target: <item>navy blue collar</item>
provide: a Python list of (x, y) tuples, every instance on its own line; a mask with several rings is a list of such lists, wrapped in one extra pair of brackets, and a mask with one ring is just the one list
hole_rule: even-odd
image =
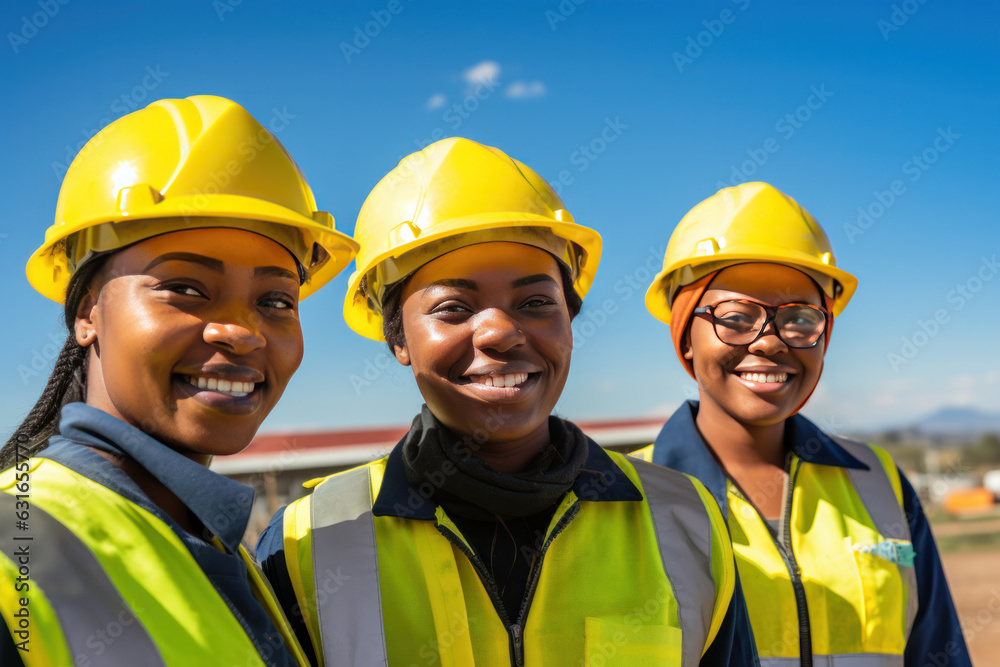
[[(402, 454), (404, 437), (388, 455), (380, 491), (371, 511), (376, 516), (392, 516), (401, 518), (423, 520), (435, 520), (436, 503), (408, 483)], [(572, 487), (579, 499), (586, 501), (641, 501), (643, 497), (640, 491), (602, 448), (588, 438), (588, 456)]]
[[(699, 404), (695, 401), (688, 401), (680, 406), (665, 424), (655, 441), (652, 458), (653, 462), (688, 474), (699, 479), (715, 497), (724, 512), (727, 507), (726, 475), (698, 430), (695, 421)], [(801, 415), (796, 415), (785, 421), (785, 447), (805, 462), (838, 467), (868, 470), (868, 466), (854, 457), (810, 421)]]
[[(254, 492), (252, 488), (218, 474), (175, 451), (136, 428), (94, 407), (81, 403), (70, 403), (62, 408), (60, 427), (61, 439), (80, 445), (89, 446), (118, 456), (125, 455), (138, 463), (179, 498), (212, 534), (216, 536), (230, 552), (235, 553), (244, 534), (253, 504)], [(45, 457), (44, 449), (39, 456)]]

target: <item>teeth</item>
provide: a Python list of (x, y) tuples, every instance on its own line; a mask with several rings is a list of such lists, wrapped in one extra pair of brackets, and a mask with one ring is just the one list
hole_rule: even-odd
[(472, 382), (486, 386), (503, 387), (512, 387), (517, 386), (525, 382), (528, 377), (529, 373), (514, 373), (494, 376), (490, 375), (476, 376), (470, 376)]
[(185, 376), (185, 380), (190, 384), (200, 389), (206, 389), (217, 392), (239, 397), (245, 396), (253, 392), (256, 384), (252, 382), (245, 382), (222, 380), (215, 378)]
[(787, 381), (788, 377), (788, 373), (783, 373), (769, 374), (752, 372), (752, 373), (744, 372), (739, 374), (741, 378), (747, 381), (763, 383), (782, 383)]

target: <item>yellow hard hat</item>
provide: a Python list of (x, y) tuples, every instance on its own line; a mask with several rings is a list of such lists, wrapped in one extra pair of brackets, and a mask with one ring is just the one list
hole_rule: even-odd
[(657, 319), (669, 324), (672, 300), (679, 289), (725, 267), (750, 262), (768, 262), (788, 265), (802, 271), (814, 279), (823, 291), (834, 300), (834, 316), (839, 315), (857, 288), (857, 278), (837, 267), (829, 240), (817, 221), (793, 199), (767, 183), (750, 182), (721, 190), (698, 204), (685, 215), (672, 234), (667, 247), (662, 270), (654, 279), (644, 298), (647, 308)]
[(601, 254), (601, 236), (595, 231), (576, 224), (551, 186), (530, 168), (497, 149), (463, 138), (448, 138), (406, 157), (375, 186), (360, 211), (354, 234), (360, 245), (355, 271), (350, 278), (344, 308), (345, 321), (356, 332), (373, 340), (384, 340), (382, 328), (382, 300), (386, 289), (442, 254), (473, 244), (495, 241), (518, 242), (543, 248), (570, 266), (576, 292), (583, 298), (592, 284)]
[(280, 143), (240, 105), (217, 96), (159, 100), (108, 125), (84, 146), (67, 170), (59, 195), (54, 224), (46, 231), (45, 242), (29, 259), (26, 270), (30, 284), (45, 296), (62, 304), (70, 277), (82, 263), (97, 253), (108, 252), (163, 233), (206, 227), (225, 227), (257, 232), (285, 246), (305, 268), (307, 279), (299, 292), (303, 299), (341, 272), (357, 251), (357, 244), (348, 236), (336, 230), (331, 214), (317, 210), (314, 196), (302, 173)]

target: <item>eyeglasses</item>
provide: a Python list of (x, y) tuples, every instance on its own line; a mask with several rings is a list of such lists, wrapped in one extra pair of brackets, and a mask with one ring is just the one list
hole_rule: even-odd
[(712, 318), (715, 332), (720, 341), (732, 346), (745, 346), (751, 344), (761, 337), (768, 324), (773, 322), (776, 335), (790, 348), (810, 348), (816, 345), (826, 330), (828, 314), (824, 309), (808, 304), (785, 304), (773, 307), (746, 300), (730, 300), (697, 308), (692, 314), (709, 314)]

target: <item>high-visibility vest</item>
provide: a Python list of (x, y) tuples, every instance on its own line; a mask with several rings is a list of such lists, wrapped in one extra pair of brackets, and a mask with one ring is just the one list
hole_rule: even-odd
[[(918, 598), (908, 520), (903, 509), (901, 477), (889, 454), (880, 448), (837, 437), (830, 438), (867, 466), (868, 470), (810, 463), (792, 454), (786, 486), (785, 508), (776, 542), (763, 518), (732, 482), (727, 481), (728, 521), (741, 582), (762, 666), (800, 665), (803, 652), (812, 652), (813, 664), (828, 667), (879, 667), (902, 666), (905, 647), (916, 614)], [(651, 461), (652, 446), (633, 455)]]
[[(54, 461), (39, 457), (0, 474), (0, 537), (3, 547), (0, 557), (0, 612), (11, 634), (26, 667), (65, 667), (81, 665), (264, 666), (260, 652), (284, 650), (278, 646), (256, 646), (176, 533), (159, 518), (110, 489)], [(247, 565), (253, 594), (267, 612), (300, 665), (309, 665), (268, 584), (248, 553), (241, 546), (240, 553)]]
[(633, 501), (588, 501), (569, 490), (556, 509), (528, 582), (528, 610), (508, 626), (490, 576), (478, 574), (474, 551), (442, 507), (436, 507), (433, 521), (371, 514), (382, 485), (387, 459), (320, 480), (312, 493), (288, 506), (283, 516), (285, 558), (290, 577), (318, 656), (327, 667), (384, 665), (403, 666), (592, 665), (596, 666), (675, 665), (696, 666), (717, 633), (730, 604), (735, 584), (735, 567), (721, 512), (703, 485), (688, 476), (608, 452), (614, 463), (644, 497)]

